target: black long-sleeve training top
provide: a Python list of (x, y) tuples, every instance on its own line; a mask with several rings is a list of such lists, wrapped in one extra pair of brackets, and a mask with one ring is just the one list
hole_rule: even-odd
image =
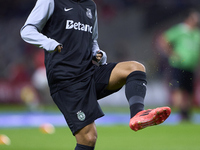
[[(97, 23), (97, 14), (96, 7), (95, 3), (91, 0), (38, 0), (35, 6), (29, 16), (27, 20), (21, 30), (21, 35), (24, 40), (28, 43), (36, 45), (41, 48), (45, 49), (45, 66), (46, 66), (48, 82), (50, 87), (51, 95), (55, 92), (60, 89), (77, 82), (92, 75), (94, 70), (94, 66), (92, 63), (92, 57), (95, 52), (99, 50), (99, 47), (97, 41), (98, 34)], [(58, 45), (62, 45), (64, 47), (60, 53), (54, 50)]]

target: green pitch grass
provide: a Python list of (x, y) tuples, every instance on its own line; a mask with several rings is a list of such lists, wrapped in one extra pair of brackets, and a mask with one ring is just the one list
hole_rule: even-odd
[[(128, 126), (97, 126), (98, 138), (95, 150), (200, 150), (200, 125), (188, 124), (180, 124), (178, 125), (160, 125), (151, 127), (141, 130), (137, 132), (132, 131)], [(69, 128), (60, 127), (56, 127), (56, 132), (53, 134), (42, 134), (38, 128), (30, 128), (8, 129), (0, 129), (0, 134), (4, 134), (8, 136), (11, 141), (11, 145), (0, 145), (0, 150), (73, 150), (76, 144), (75, 140), (70, 131)]]

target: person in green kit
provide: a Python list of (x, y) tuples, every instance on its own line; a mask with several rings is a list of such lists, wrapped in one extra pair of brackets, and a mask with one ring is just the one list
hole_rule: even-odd
[(198, 29), (198, 25), (200, 17), (198, 12), (195, 10), (189, 10), (186, 15), (186, 17), (183, 22), (173, 26), (163, 33), (160, 42), (161, 47), (167, 55), (171, 69), (170, 74), (171, 72), (171, 79), (170, 83), (172, 91), (172, 104), (180, 110), (181, 118), (183, 120), (190, 120), (190, 112), (192, 103), (194, 87), (194, 82), (195, 72), (199, 64), (200, 56), (200, 30)]

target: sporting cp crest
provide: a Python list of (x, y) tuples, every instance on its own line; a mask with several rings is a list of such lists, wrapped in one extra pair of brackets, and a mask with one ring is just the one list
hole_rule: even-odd
[(86, 117), (84, 113), (85, 112), (79, 111), (77, 113), (77, 117), (80, 121), (84, 121)]
[(92, 14), (91, 9), (87, 8), (86, 14), (88, 18), (92, 19)]

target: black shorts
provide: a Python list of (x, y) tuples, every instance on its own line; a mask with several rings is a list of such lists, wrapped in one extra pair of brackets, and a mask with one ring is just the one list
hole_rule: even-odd
[(190, 93), (194, 92), (193, 91), (194, 73), (187, 71), (175, 68), (170, 69), (172, 70), (171, 82), (173, 86), (172, 86), (174, 89), (179, 88), (185, 90)]
[(53, 94), (52, 97), (54, 101), (60, 110), (63, 114), (69, 127), (74, 135), (77, 131), (81, 129), (87, 125), (93, 122), (98, 118), (99, 118), (105, 115), (104, 114), (101, 109), (97, 101), (97, 100), (113, 93), (117, 91), (111, 91), (105, 90), (106, 86), (108, 85), (111, 72), (116, 65), (116, 63), (109, 63), (109, 64), (97, 67), (96, 66), (95, 72), (92, 76), (85, 79), (73, 85), (67, 87)]

